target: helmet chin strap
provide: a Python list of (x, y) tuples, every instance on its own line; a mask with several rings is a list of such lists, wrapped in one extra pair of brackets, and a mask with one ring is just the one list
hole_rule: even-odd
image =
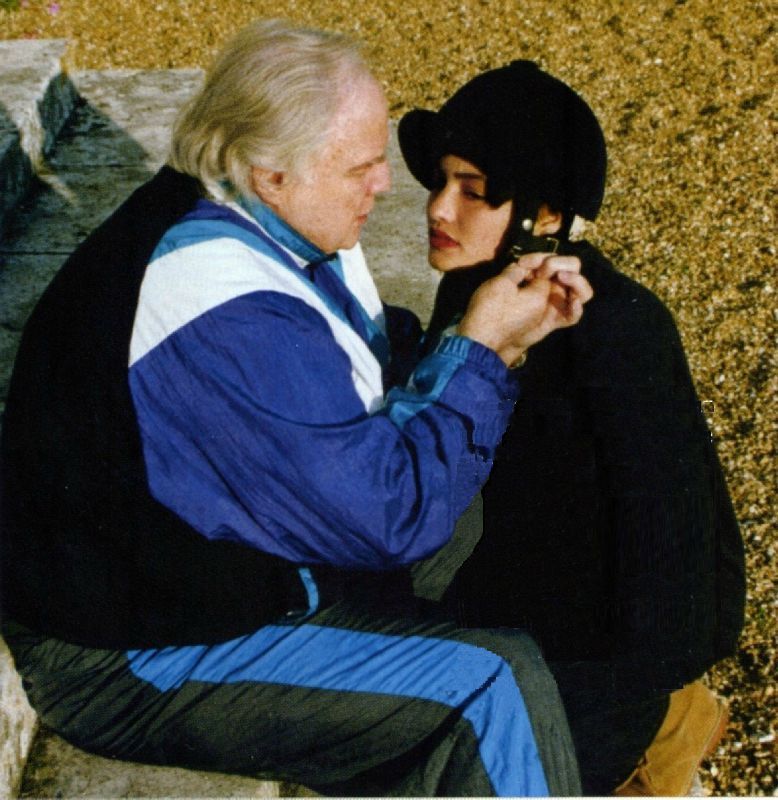
[(541, 204), (526, 202), (521, 204), (514, 199), (514, 211), (505, 236), (503, 245), (495, 260), (501, 268), (508, 264), (516, 261), (524, 254), (534, 252), (540, 252), (557, 253), (561, 242), (565, 237), (565, 226), (555, 235), (534, 235), (533, 230)]
[(533, 234), (534, 220), (526, 216), (520, 223), (519, 228), (521, 232), (507, 249), (507, 253), (511, 256), (513, 261), (517, 260), (522, 254), (533, 252), (543, 252), (556, 253), (559, 247), (560, 242), (560, 238), (549, 235), (543, 235), (537, 236)]

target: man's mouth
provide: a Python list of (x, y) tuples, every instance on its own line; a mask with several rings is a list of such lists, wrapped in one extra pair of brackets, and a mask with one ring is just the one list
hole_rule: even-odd
[(458, 246), (458, 242), (439, 229), (429, 229), (429, 242), (431, 248), (438, 249), (450, 249)]

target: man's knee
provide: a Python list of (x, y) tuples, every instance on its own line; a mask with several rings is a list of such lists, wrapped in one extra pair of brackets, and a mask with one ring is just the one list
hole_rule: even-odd
[(554, 697), (558, 695), (557, 685), (538, 646), (532, 637), (524, 631), (509, 629), (474, 629), (468, 632), (471, 643), (489, 650), (504, 659), (510, 666), (524, 694), (535, 692), (551, 692)]

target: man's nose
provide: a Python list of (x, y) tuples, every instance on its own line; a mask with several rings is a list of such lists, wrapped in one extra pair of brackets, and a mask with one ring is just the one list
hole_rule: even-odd
[(375, 165), (374, 172), (370, 188), (371, 194), (378, 194), (387, 192), (391, 187), (391, 169), (387, 160)]

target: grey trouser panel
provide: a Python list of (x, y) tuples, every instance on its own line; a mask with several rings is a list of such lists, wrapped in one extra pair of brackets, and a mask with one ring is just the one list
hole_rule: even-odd
[(411, 570), (413, 581), (413, 588), (416, 596), (434, 602), (440, 602), (452, 582), (457, 572), (472, 553), (483, 533), (483, 498), (479, 492), (457, 522), (452, 537), (447, 544), (430, 557), (413, 565)]
[(76, 745), (103, 755), (149, 763), (172, 765), (289, 780), (330, 795), (469, 796), (533, 794), (578, 795), (580, 786), (573, 746), (556, 685), (531, 638), (517, 631), (462, 630), (447, 621), (379, 616), (342, 601), (294, 625), (271, 625), (244, 637), (217, 645), (124, 652), (86, 648), (35, 635), (11, 623), (3, 630), (32, 703), (45, 724)]

